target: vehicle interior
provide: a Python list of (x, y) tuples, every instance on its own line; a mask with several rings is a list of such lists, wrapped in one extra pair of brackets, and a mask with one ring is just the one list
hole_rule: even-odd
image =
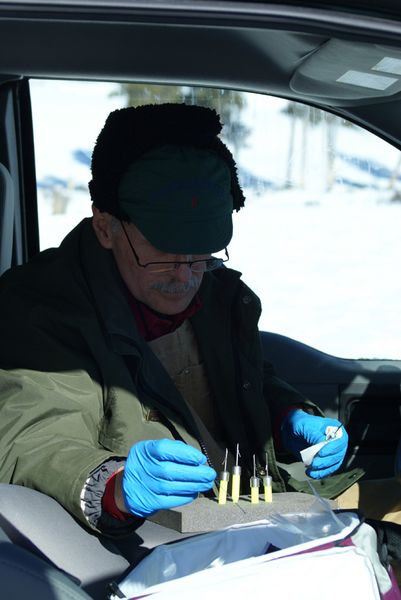
[[(229, 90), (297, 103), (346, 121), (387, 143), (395, 151), (394, 168), (381, 162), (380, 150), (374, 160), (391, 171), (384, 185), (387, 191), (391, 183), (393, 206), (399, 207), (397, 184), (401, 176), (398, 169), (398, 155), (401, 145), (401, 19), (396, 1), (375, 3), (313, 1), (265, 2), (190, 0), (145, 2), (130, 0), (13, 1), (0, 3), (0, 273), (29, 259), (41, 250), (38, 200), (39, 196), (31, 90), (37, 81), (156, 85)], [(360, 333), (361, 349), (353, 357), (324, 349), (297, 335), (263, 326), (260, 334), (266, 358), (274, 364), (277, 374), (319, 405), (326, 415), (342, 420), (351, 438), (346, 467), (363, 466), (370, 478), (391, 477), (401, 429), (401, 343), (397, 333), (398, 321), (389, 317), (387, 304), (381, 306), (370, 310)], [(0, 483), (0, 580), (8, 582), (8, 598), (25, 598), (28, 584), (33, 598), (106, 598), (108, 584), (121, 578), (130, 565), (129, 554), (106, 539), (87, 534), (56, 502), (34, 491)], [(353, 285), (363, 288), (366, 301), (379, 289), (394, 306), (391, 315), (396, 313), (397, 287), (387, 289), (384, 282), (359, 276), (359, 268), (346, 255), (343, 270), (350, 268), (350, 285), (340, 278), (334, 284), (344, 291), (343, 315), (348, 311), (347, 298)], [(362, 342), (374, 322), (388, 316), (388, 336), (392, 336), (392, 352), (378, 349), (366, 354)], [(145, 554), (156, 545), (180, 537), (153, 523), (146, 523), (137, 531), (137, 544)], [(392, 252), (381, 258), (381, 269), (389, 273), (389, 281), (399, 282), (399, 256)], [(326, 275), (330, 273), (332, 258), (317, 247), (313, 250), (327, 261), (327, 274), (318, 274), (317, 286), (326, 286)], [(357, 234), (362, 222), (355, 216), (355, 237), (349, 236), (350, 248), (358, 247)], [(369, 275), (370, 255), (361, 247), (358, 251)], [(264, 144), (274, 148), (277, 138), (266, 135)], [(344, 339), (355, 334), (345, 327), (340, 334)], [(377, 165), (373, 161), (367, 169), (370, 177)], [(27, 575), (20, 577), (20, 565), (24, 565)], [(332, 314), (328, 309), (323, 318), (329, 322)], [(396, 228), (397, 215), (390, 217)], [(285, 239), (285, 228), (279, 234)]]

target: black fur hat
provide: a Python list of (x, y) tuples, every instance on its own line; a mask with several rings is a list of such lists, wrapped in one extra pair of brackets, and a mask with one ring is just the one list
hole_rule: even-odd
[(108, 212), (118, 218), (126, 218), (118, 203), (117, 191), (122, 176), (131, 164), (149, 150), (167, 144), (181, 144), (214, 151), (226, 162), (231, 174), (231, 189), (234, 209), (238, 211), (244, 204), (245, 198), (238, 181), (236, 165), (231, 153), (218, 136), (222, 128), (218, 114), (213, 109), (192, 105), (167, 103), (156, 105), (147, 105), (119, 109), (110, 113), (98, 137), (93, 151), (91, 165), (92, 179), (89, 183), (90, 194), (94, 204), (99, 210)]

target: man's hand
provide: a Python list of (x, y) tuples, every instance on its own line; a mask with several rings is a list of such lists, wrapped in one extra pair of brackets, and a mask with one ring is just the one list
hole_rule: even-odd
[(127, 459), (124, 470), (119, 477), (122, 481), (122, 496), (124, 503), (124, 508), (120, 505), (120, 509), (138, 516), (145, 517), (161, 509), (166, 509), (190, 503), (199, 493), (210, 489), (217, 475), (213, 469), (206, 465), (206, 457), (198, 450), (180, 441), (163, 439), (157, 440), (142, 441), (132, 446)]
[[(311, 415), (301, 410), (293, 410), (285, 418), (281, 427), (283, 445), (289, 451), (299, 458), (300, 451), (310, 446), (326, 440), (326, 430), (327, 426), (338, 427), (342, 424), (338, 420)], [(335, 472), (340, 466), (344, 459), (348, 444), (348, 434), (342, 426), (342, 435), (323, 446), (314, 458), (306, 473), (311, 477), (315, 479), (320, 479)]]

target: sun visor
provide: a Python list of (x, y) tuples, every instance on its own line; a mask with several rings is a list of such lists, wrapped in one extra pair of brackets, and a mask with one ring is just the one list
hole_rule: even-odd
[(290, 87), (295, 93), (318, 98), (329, 98), (333, 100), (359, 101), (377, 98), (382, 99), (401, 92), (401, 51), (390, 47), (332, 39), (311, 55), (298, 67), (290, 81)]

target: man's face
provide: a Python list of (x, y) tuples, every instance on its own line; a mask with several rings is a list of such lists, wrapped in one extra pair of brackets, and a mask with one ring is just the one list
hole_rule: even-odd
[[(93, 225), (97, 236), (102, 246), (112, 250), (118, 269), (125, 284), (134, 297), (154, 310), (167, 315), (173, 315), (181, 312), (187, 308), (196, 294), (202, 282), (203, 273), (194, 273), (188, 265), (181, 265), (168, 272), (152, 272), (149, 267), (145, 268), (139, 266), (122, 227), (121, 223), (106, 213), (100, 213), (94, 208)], [(196, 256), (178, 255), (162, 252), (155, 248), (142, 234), (134, 224), (123, 224), (141, 265), (151, 262), (180, 261), (188, 261), (200, 258), (208, 258), (208, 255)], [(105, 227), (108, 231), (106, 240), (105, 236)], [(103, 233), (98, 229), (103, 227)]]

